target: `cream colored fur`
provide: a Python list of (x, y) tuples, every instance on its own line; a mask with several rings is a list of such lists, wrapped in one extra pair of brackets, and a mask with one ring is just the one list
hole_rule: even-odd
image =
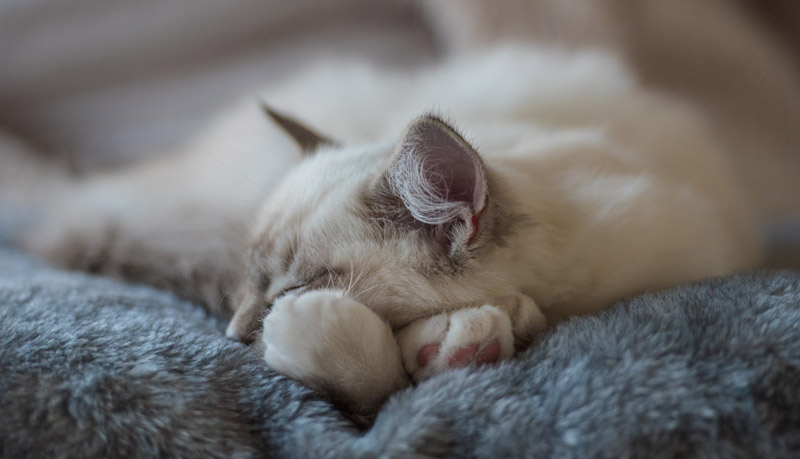
[[(228, 333), (246, 339), (259, 336), (268, 365), (324, 391), (356, 410), (368, 412), (411, 378), (423, 379), (451, 367), (450, 356), (476, 343), (475, 361), (496, 341), (500, 359), (511, 357), (515, 343), (526, 343), (549, 322), (606, 308), (625, 296), (752, 267), (759, 255), (747, 201), (739, 193), (723, 155), (702, 118), (691, 107), (641, 89), (618, 58), (603, 52), (507, 48), (456, 58), (410, 74), (383, 72), (355, 63), (324, 63), (263, 94), (263, 99), (341, 142), (343, 146), (325, 146), (305, 160), (288, 137), (262, 115), (255, 99), (225, 115), (206, 134), (173, 155), (117, 173), (77, 181), (65, 187), (49, 208), (47, 220), (26, 238), (29, 248), (61, 263), (164, 286), (236, 312)], [(489, 178), (489, 200), (498, 213), (486, 216), (503, 235), (478, 234), (479, 243), (449, 255), (432, 257), (433, 247), (420, 231), (376, 227), (366, 195), (392, 164), (410, 122), (430, 110), (442, 115), (464, 134), (482, 158)], [(439, 353), (422, 366), (417, 354), (426, 344), (439, 344)], [(91, 264), (85, 257), (99, 252)]]

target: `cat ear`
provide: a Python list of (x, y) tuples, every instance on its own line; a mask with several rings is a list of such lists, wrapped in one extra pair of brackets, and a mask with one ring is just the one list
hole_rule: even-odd
[(397, 155), (387, 174), (388, 182), (394, 195), (398, 197), (416, 222), (428, 225), (433, 231), (434, 239), (451, 249), (455, 245), (470, 245), (475, 241), (481, 227), (481, 219), (488, 203), (487, 181), (483, 162), (477, 153), (454, 129), (438, 118), (431, 116), (424, 116), (413, 123), (408, 130)]
[(262, 101), (261, 107), (265, 114), (274, 122), (300, 146), (304, 154), (310, 154), (316, 151), (320, 146), (329, 145), (333, 146), (337, 144), (328, 138), (317, 133), (296, 120), (275, 110)]

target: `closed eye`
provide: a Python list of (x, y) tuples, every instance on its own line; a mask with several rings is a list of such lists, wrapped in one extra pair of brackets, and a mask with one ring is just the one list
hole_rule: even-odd
[(326, 271), (322, 271), (310, 277), (305, 281), (283, 289), (275, 297), (276, 299), (290, 293), (298, 293), (308, 288), (311, 284), (315, 282), (324, 276), (329, 272)]
[(275, 297), (276, 299), (286, 295), (287, 294), (295, 292), (295, 293), (298, 292), (308, 286), (306, 285), (308, 284), (299, 284), (284, 289), (279, 292), (278, 293)]

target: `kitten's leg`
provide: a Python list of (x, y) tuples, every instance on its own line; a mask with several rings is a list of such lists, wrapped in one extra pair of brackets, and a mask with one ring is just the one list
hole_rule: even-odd
[(400, 346), (406, 371), (418, 382), (447, 370), (474, 364), (494, 363), (512, 357), (515, 347), (525, 346), (535, 334), (544, 328), (546, 321), (539, 309), (529, 297), (520, 294), (500, 306), (484, 305), (480, 307), (463, 309), (416, 321), (397, 332), (397, 339)]
[(185, 299), (201, 303), (211, 310), (231, 313), (239, 300), (237, 285), (243, 269), (242, 249), (244, 237), (244, 226), (219, 216), (206, 217), (199, 212), (196, 219), (189, 215), (157, 217), (145, 211), (132, 212), (125, 214), (100, 207), (87, 209), (75, 206), (66, 208), (70, 211), (55, 213), (23, 235), (20, 242), (28, 250), (63, 268), (88, 272), (149, 285), (172, 292)]
[(230, 312), (237, 303), (235, 288), (241, 271), (242, 257), (240, 253), (245, 237), (246, 226), (239, 217), (245, 213), (237, 208), (214, 200), (215, 193), (210, 188), (202, 189), (181, 179), (183, 171), (198, 160), (183, 155), (171, 166), (162, 158), (88, 176), (78, 176), (63, 163), (49, 160), (0, 132), (0, 216), (11, 224), (9, 238), (31, 252), (63, 268), (85, 271), (149, 285), (172, 291), (183, 298), (203, 303), (210, 309)]
[(355, 413), (371, 415), (394, 392), (408, 385), (408, 378), (404, 371), (398, 347), (389, 325), (364, 305), (333, 291), (314, 291), (297, 296), (289, 295), (277, 300), (263, 322), (262, 342), (265, 362), (275, 370), (326, 394)]
[(87, 271), (170, 290), (184, 298), (202, 303), (210, 309), (231, 312), (240, 302), (235, 296), (244, 262), (242, 254), (248, 233), (249, 221), (269, 190), (300, 158), (297, 147), (282, 130), (266, 119), (258, 101), (249, 101), (236, 109), (226, 113), (201, 134), (175, 150), (160, 152), (149, 159), (112, 170), (77, 177), (65, 168), (40, 160), (31, 152), (9, 141), (0, 133), (0, 208), (6, 202), (24, 207), (31, 214), (20, 231), (20, 243), (29, 250), (62, 267)]

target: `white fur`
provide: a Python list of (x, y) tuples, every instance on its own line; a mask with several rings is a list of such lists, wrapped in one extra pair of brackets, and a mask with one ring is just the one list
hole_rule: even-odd
[[(487, 315), (469, 307), (482, 304), (505, 305), (510, 297), (532, 299), (523, 310), (533, 310), (524, 326), (513, 326), (518, 339), (542, 328), (542, 313), (555, 321), (608, 306), (621, 297), (696, 279), (744, 269), (756, 261), (758, 250), (745, 200), (737, 191), (721, 152), (696, 113), (688, 107), (638, 89), (616, 60), (600, 53), (572, 54), (507, 51), (456, 62), (406, 81), (356, 70), (358, 86), (370, 96), (347, 93), (348, 103), (337, 103), (338, 91), (331, 100), (306, 89), (319, 88), (318, 72), (295, 84), (307, 90), (297, 99), (295, 113), (305, 119), (304, 100), (314, 101), (314, 109), (306, 114), (318, 126), (356, 120), (369, 116), (368, 125), (376, 125), (374, 111), (360, 105), (372, 101), (373, 90), (391, 108), (384, 131), (392, 138), (400, 134), (394, 115), (410, 119), (435, 102), (475, 140), (479, 152), (513, 198), (515, 210), (531, 217), (533, 225), (514, 234), (509, 242), (485, 255), (465, 276), (452, 278), (444, 286), (402, 266), (412, 265), (425, 255), (412, 237), (397, 244), (374, 244), (368, 236), (374, 229), (351, 213), (358, 194), (392, 153), (394, 144), (373, 143), (323, 152), (299, 165), (285, 178), (261, 213), (261, 222), (271, 220), (271, 232), (259, 236), (279, 240), (297, 230), (310, 251), (305, 256), (328, 266), (355, 266), (350, 294), (397, 328), (406, 327), (398, 336), (407, 371), (418, 380), (447, 369), (447, 354), (464, 344), (500, 338), (503, 359), (510, 355), (506, 315), (491, 306)], [(414, 357), (419, 347), (441, 342), (442, 352), (429, 366), (420, 369)], [(440, 222), (442, 215), (424, 215), (423, 221)]]
[[(548, 321), (606, 308), (622, 297), (753, 266), (759, 254), (750, 213), (732, 178), (719, 147), (694, 109), (640, 89), (616, 57), (603, 53), (507, 48), (453, 60), (410, 74), (378, 72), (358, 64), (331, 64), (316, 68), (265, 94), (264, 99), (346, 144), (327, 148), (299, 163), (297, 148), (258, 112), (254, 101), (230, 115), (179, 154), (121, 173), (88, 180), (64, 193), (45, 228), (58, 233), (69, 225), (74, 235), (110, 220), (145, 241), (166, 227), (207, 226), (213, 234), (225, 234), (219, 222), (251, 220), (253, 247), (269, 246), (269, 252), (251, 259), (251, 270), (267, 273), (272, 283), (263, 292), (255, 282), (249, 297), (255, 306), (272, 303), (280, 290), (305, 281), (317, 269), (331, 269), (322, 286), (346, 291), (346, 298), (313, 292), (276, 301), (264, 324), (265, 359), (279, 371), (366, 408), (403, 383), (397, 348), (388, 330), (407, 329), (399, 335), (406, 368), (418, 379), (446, 369), (446, 351), (426, 370), (409, 360), (421, 344), (440, 343), (445, 350), (497, 338), (501, 343), (501, 359), (510, 356), (512, 338), (527, 340)], [(454, 120), (477, 149), (502, 192), (488, 199), (505, 199), (504, 206), (515, 215), (525, 216), (501, 244), (473, 253), (457, 275), (433, 279), (414, 268), (430, 262), (428, 247), (417, 232), (406, 231), (381, 239), (374, 223), (365, 219), (362, 194), (386, 168), (409, 121), (431, 108)], [(47, 237), (48, 244), (57, 246), (59, 237)], [(442, 213), (428, 219), (440, 222)], [(207, 239), (193, 246), (206, 247)]]
[(435, 225), (445, 223), (459, 217), (463, 212), (464, 206), (460, 203), (447, 201), (446, 196), (442, 196), (437, 186), (438, 182), (447, 180), (440, 174), (426, 173), (426, 166), (424, 161), (414, 162), (410, 153), (397, 161), (412, 164), (396, 164), (396, 170), (402, 171), (392, 183), (394, 191), (403, 201), (413, 216), (418, 220), (425, 223)]
[[(493, 298), (520, 291), (535, 299), (541, 309), (556, 317), (595, 310), (622, 296), (702, 277), (744, 269), (756, 260), (758, 251), (746, 200), (738, 192), (719, 148), (704, 128), (703, 120), (690, 108), (639, 89), (615, 58), (594, 52), (575, 54), (510, 49), (461, 60), (404, 81), (395, 76), (373, 75), (360, 68), (313, 73), (278, 92), (284, 98), (294, 97), (297, 115), (316, 126), (339, 125), (344, 120), (376, 127), (378, 137), (397, 138), (403, 125), (393, 120), (399, 115), (406, 123), (428, 107), (440, 106), (476, 144), (488, 167), (498, 174), (522, 211), (535, 221), (530, 230), (519, 233), (506, 249), (498, 250), (482, 263), (480, 283), (469, 277), (443, 291), (397, 272), (383, 261), (413, 258), (408, 246), (373, 248), (358, 235), (370, 230), (349, 217), (348, 210), (358, 192), (392, 152), (392, 144), (366, 144), (317, 155), (290, 172), (261, 214), (262, 221), (290, 202), (299, 202), (297, 213), (314, 207), (317, 212), (304, 222), (305, 238), (343, 241), (328, 249), (330, 262), (349, 263), (372, 272), (375, 283), (390, 281), (403, 292), (395, 302), (392, 291), (379, 290), (375, 309), (395, 326), (455, 304), (475, 303), (477, 298)], [(359, 81), (326, 97), (312, 89), (326, 92), (332, 83), (322, 84), (323, 73), (328, 80), (336, 74)], [(392, 108), (387, 116), (375, 117), (378, 107), (369, 108), (375, 95)], [(387, 127), (374, 126), (386, 118)], [(344, 127), (333, 134), (343, 136)]]
[[(489, 305), (484, 305), (477, 308), (460, 309), (450, 314), (445, 313), (433, 317), (418, 320), (400, 330), (396, 336), (401, 349), (406, 371), (417, 381), (421, 381), (451, 368), (449, 360), (456, 351), (472, 344), (477, 344), (480, 352), (493, 340), (497, 340), (500, 347), (499, 360), (511, 358), (514, 350), (514, 337), (510, 318), (496, 307)], [(417, 353), (424, 345), (439, 344), (438, 354), (426, 365), (422, 367), (417, 359)]]
[(357, 412), (372, 413), (391, 393), (407, 385), (397, 344), (388, 325), (370, 310), (361, 304), (345, 297), (340, 292), (316, 291), (299, 296), (285, 296), (274, 304), (271, 311), (264, 320), (263, 346), (265, 362), (279, 372), (339, 398)]

